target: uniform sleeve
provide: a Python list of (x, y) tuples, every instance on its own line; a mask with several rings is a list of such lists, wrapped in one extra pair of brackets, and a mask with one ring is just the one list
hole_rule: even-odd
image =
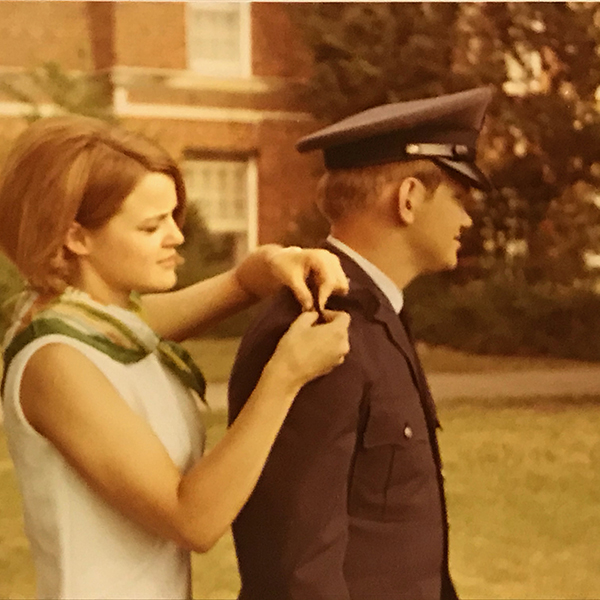
[[(278, 436), (257, 486), (233, 527), (242, 583), (241, 599), (283, 600), (348, 600), (349, 595), (343, 571), (348, 533), (348, 515), (347, 511), (348, 483), (354, 455), (361, 402), (364, 390), (362, 371), (353, 350), (353, 331), (351, 327), (351, 350), (344, 363), (329, 374), (307, 384), (298, 395)], [(272, 315), (267, 326), (263, 323), (244, 340), (233, 370), (230, 386), (231, 420), (237, 414), (257, 381), (261, 371), (291, 319), (280, 320)]]

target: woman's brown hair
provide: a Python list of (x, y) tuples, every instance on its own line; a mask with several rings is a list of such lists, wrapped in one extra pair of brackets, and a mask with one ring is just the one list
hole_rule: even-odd
[(148, 172), (161, 172), (173, 179), (177, 195), (176, 222), (182, 226), (186, 199), (182, 174), (173, 158), (157, 144), (146, 138), (97, 119), (72, 115), (41, 119), (30, 126), (17, 140), (5, 163), (0, 180), (0, 248), (15, 264), (33, 288), (45, 294), (59, 293), (68, 285), (71, 266), (69, 253), (63, 246), (68, 229), (74, 221), (91, 230), (102, 227), (120, 208), (124, 200)]

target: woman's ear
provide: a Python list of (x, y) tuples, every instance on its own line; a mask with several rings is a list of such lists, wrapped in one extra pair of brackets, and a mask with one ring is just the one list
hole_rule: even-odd
[(397, 203), (397, 213), (401, 223), (408, 225), (413, 224), (415, 217), (415, 212), (425, 200), (427, 196), (427, 191), (423, 183), (418, 179), (414, 177), (407, 177), (401, 183), (398, 190)]
[(65, 237), (64, 247), (73, 254), (79, 256), (85, 256), (89, 254), (89, 246), (87, 234), (87, 230), (77, 222), (73, 221), (70, 226)]

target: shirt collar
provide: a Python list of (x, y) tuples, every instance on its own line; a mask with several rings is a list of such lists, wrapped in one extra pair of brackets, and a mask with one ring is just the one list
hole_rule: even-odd
[(377, 267), (357, 252), (336, 238), (330, 235), (326, 241), (344, 253), (358, 264), (371, 278), (390, 302), (396, 313), (399, 313), (403, 306), (404, 302), (404, 298), (403, 293), (391, 279)]

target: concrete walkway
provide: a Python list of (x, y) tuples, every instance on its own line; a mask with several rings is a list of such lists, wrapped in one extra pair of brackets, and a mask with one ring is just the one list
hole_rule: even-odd
[[(471, 373), (432, 373), (427, 376), (434, 399), (438, 401), (454, 398), (504, 398), (528, 396), (573, 396), (596, 395), (600, 398), (600, 366), (582, 366), (582, 367), (547, 370), (517, 371), (502, 371)], [(214, 410), (223, 410), (226, 406), (227, 383), (211, 383), (207, 390), (207, 401)]]

